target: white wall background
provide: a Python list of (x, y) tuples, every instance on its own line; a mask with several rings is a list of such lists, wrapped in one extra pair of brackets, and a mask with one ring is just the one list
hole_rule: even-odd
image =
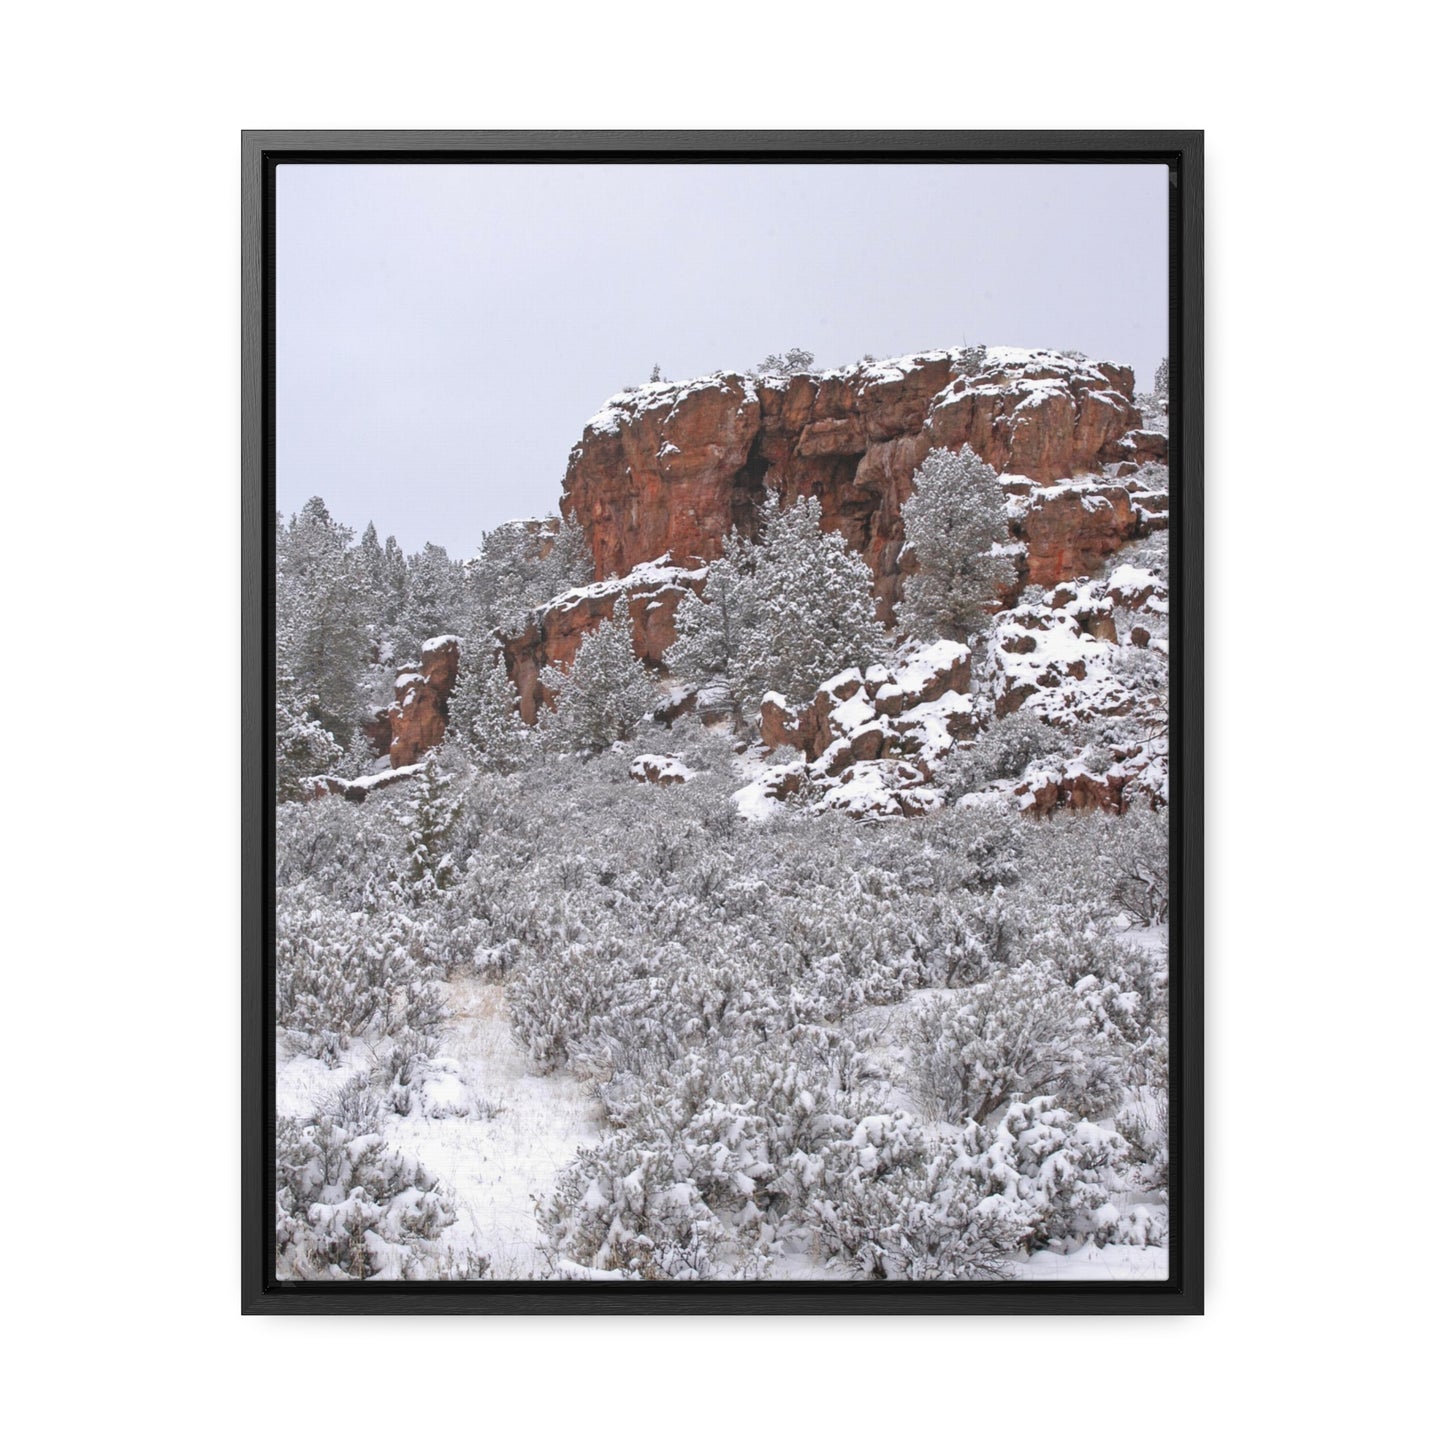
[[(740, 7), (635, 3), (578, 12), (455, 4), (152, 4), (28, 7), (5, 26), (4, 501), (0, 572), (9, 674), (6, 801), (4, 1247), (11, 1413), (24, 1439), (185, 1441), (284, 1431), (286, 1437), (624, 1439), (1027, 1437), (1421, 1439), (1440, 1277), (1438, 816), (1440, 455), (1435, 163), (1416, 138), (1439, 119), (1415, 8), (1387, 2), (1337, 18), (1247, 5)], [(746, 126), (1203, 126), (1208, 132), (1209, 1313), (1203, 1320), (243, 1320), (237, 1315), (238, 619), (238, 131), (245, 127)]]

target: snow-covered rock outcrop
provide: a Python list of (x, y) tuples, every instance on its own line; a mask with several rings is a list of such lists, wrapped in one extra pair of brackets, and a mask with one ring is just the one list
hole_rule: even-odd
[(782, 799), (804, 792), (821, 808), (837, 808), (857, 816), (915, 816), (939, 806), (943, 794), (929, 786), (935, 767), (959, 739), (975, 731), (975, 701), (969, 692), (970, 651), (964, 644), (942, 641), (910, 651), (895, 668), (850, 669), (827, 681), (809, 704), (795, 709), (776, 693), (763, 700), (760, 722), (763, 744), (771, 750), (791, 745), (803, 753), (801, 760), (769, 768), (738, 801), (744, 812), (756, 812), (759, 799)]
[(508, 671), (518, 692), (521, 717), (532, 724), (546, 697), (539, 675), (549, 666), (567, 668), (573, 662), (584, 636), (612, 616), (617, 599), (625, 597), (633, 631), (634, 654), (649, 666), (660, 666), (665, 649), (676, 639), (674, 620), (678, 605), (688, 592), (701, 592), (707, 569), (676, 566), (666, 554), (633, 567), (628, 573), (564, 593), (529, 613), (520, 633), (504, 639), (503, 650)]

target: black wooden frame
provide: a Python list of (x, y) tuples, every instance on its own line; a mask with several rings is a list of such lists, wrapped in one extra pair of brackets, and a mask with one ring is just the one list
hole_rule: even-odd
[[(682, 132), (250, 131), (242, 133), (242, 921), (242, 1312), (262, 1314), (542, 1313), (1195, 1314), (1203, 1312), (1204, 1217), (1203, 718), (1203, 132), (1195, 131), (956, 132), (946, 131)], [(1155, 163), (1170, 167), (1171, 728), (1170, 1121), (1170, 1273), (1167, 1281), (1038, 1283), (750, 1282), (642, 1283), (515, 1281), (416, 1284), (277, 1282), (274, 1276), (274, 746), (274, 182), (277, 163), (434, 163), (599, 161), (716, 163)]]

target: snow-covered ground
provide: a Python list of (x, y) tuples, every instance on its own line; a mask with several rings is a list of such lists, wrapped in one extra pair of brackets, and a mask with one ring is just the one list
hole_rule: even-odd
[[(447, 984), (449, 1014), (434, 1061), (433, 1112), (418, 1108), (409, 1115), (384, 1114), (383, 1133), (388, 1145), (432, 1170), (453, 1193), (458, 1218), (441, 1239), (488, 1256), (491, 1278), (530, 1278), (546, 1272), (534, 1207), (578, 1150), (600, 1139), (600, 1109), (590, 1090), (565, 1070), (540, 1075), (512, 1036), (502, 986), (464, 978)], [(1046, 1251), (1012, 1260), (1013, 1278), (1035, 1282), (1165, 1279), (1168, 1273), (1167, 1248), (1113, 1245), (1086, 1246), (1068, 1254)], [(307, 1117), (330, 1100), (349, 1079), (368, 1074), (372, 1060), (365, 1046), (353, 1046), (334, 1067), (307, 1056), (288, 1055), (283, 1044), (277, 1070), (277, 1114)], [(775, 1279), (837, 1279), (848, 1275), (802, 1253), (775, 1257), (768, 1272)], [(864, 1011), (868, 1021), (880, 1028), (879, 1063), (890, 1057), (888, 1016), (909, 1010), (917, 998), (904, 1005)], [(1137, 930), (1141, 942), (1162, 948), (1162, 930)], [(911, 1106), (901, 1094), (894, 1103)]]
[(1130, 1280), (1162, 1280), (1168, 1278), (1168, 1250), (1162, 1247), (1111, 1244), (1103, 1246), (1086, 1245), (1068, 1254), (1041, 1251), (1015, 1263), (1015, 1277), (1023, 1281), (1052, 1283), (1070, 1281)]
[[(444, 1117), (386, 1115), (383, 1132), (388, 1145), (429, 1167), (454, 1193), (458, 1219), (442, 1238), (469, 1247), (489, 1257), (492, 1278), (527, 1278), (538, 1274), (542, 1262), (533, 1199), (548, 1192), (557, 1173), (580, 1148), (596, 1142), (599, 1135), (596, 1104), (584, 1086), (564, 1071), (539, 1076), (512, 1037), (501, 986), (462, 978), (447, 985), (450, 1015), (444, 1028), (436, 1062), (445, 1069), (446, 1082), (454, 1080), (455, 1106), (466, 1112)], [(366, 1050), (353, 1048), (337, 1069), (302, 1056), (278, 1059), (277, 1113), (306, 1116), (353, 1075), (368, 1070)]]

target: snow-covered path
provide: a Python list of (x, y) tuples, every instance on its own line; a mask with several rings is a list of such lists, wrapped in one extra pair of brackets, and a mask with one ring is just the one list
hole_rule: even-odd
[[(536, 1275), (542, 1262), (533, 1198), (547, 1195), (557, 1174), (580, 1148), (599, 1139), (599, 1109), (583, 1085), (565, 1071), (539, 1076), (512, 1036), (501, 986), (464, 978), (446, 985), (449, 1013), (434, 1060), (433, 1094), (456, 1112), (448, 1117), (429, 1117), (419, 1108), (410, 1116), (382, 1113), (381, 1128), (387, 1143), (425, 1165), (455, 1192), (458, 1220), (442, 1237), (487, 1255), (495, 1278), (526, 1278)], [(367, 1075), (372, 1061), (365, 1046), (354, 1046), (335, 1069), (314, 1058), (289, 1055), (283, 1042), (278, 1045), (277, 1113), (305, 1117), (335, 1095), (348, 1078)]]
[(526, 1278), (535, 1274), (541, 1261), (533, 1199), (548, 1193), (558, 1171), (570, 1161), (578, 1147), (596, 1143), (599, 1133), (596, 1103), (570, 1074), (537, 1075), (512, 1036), (501, 987), (464, 978), (449, 985), (450, 1015), (437, 1054), (455, 1062), (471, 1111), (465, 1118), (391, 1117), (385, 1126), (388, 1143), (425, 1164), (455, 1191), (459, 1219), (453, 1230), (459, 1243), (465, 1235), (490, 1258), (492, 1278)]

